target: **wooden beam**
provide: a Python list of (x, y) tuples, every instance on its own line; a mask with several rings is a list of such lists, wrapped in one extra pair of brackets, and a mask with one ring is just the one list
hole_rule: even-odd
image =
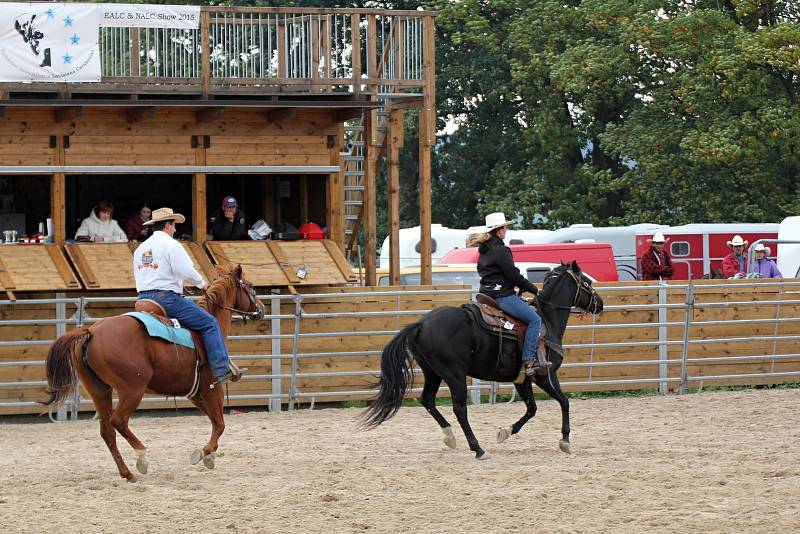
[(326, 194), (328, 221), (328, 237), (335, 242), (343, 253), (345, 248), (344, 190), (346, 165), (342, 162), (340, 151), (344, 136), (344, 125), (339, 123), (338, 134), (329, 150), (329, 159), (330, 165), (339, 167), (339, 172), (330, 174), (327, 181)]
[[(58, 245), (63, 245), (66, 238), (66, 181), (64, 173), (54, 173), (51, 178), (50, 199), (50, 210), (53, 227), (53, 242)], [(64, 136), (56, 136), (56, 145), (54, 149), (54, 156), (53, 160), (55, 165), (64, 165), (65, 159)]]
[(420, 111), (419, 138), (419, 178), (420, 240), (420, 283), (429, 286), (432, 282), (432, 261), (431, 224), (431, 152), (435, 142), (436, 122), (435, 97), (435, 35), (434, 18), (426, 16), (423, 21), (424, 44), (423, 49), (423, 70), (424, 76), (423, 99), (423, 106)]
[(201, 89), (203, 98), (207, 99), (209, 94), (210, 80), (211, 58), (209, 12), (204, 10), (200, 14), (200, 31), (201, 51), (200, 55), (201, 67)]
[[(192, 179), (192, 236), (194, 241), (199, 242), (206, 241), (207, 237), (207, 215), (206, 200), (207, 194), (206, 173), (195, 173)], [(206, 165), (206, 150), (203, 143), (197, 143), (195, 150), (195, 161), (197, 165)]]
[(352, 49), (352, 75), (353, 83), (352, 92), (355, 97), (359, 96), (361, 92), (361, 78), (362, 74), (361, 55), (361, 43), (360, 22), (361, 16), (358, 14), (351, 14), (351, 21)]
[(197, 110), (196, 115), (196, 122), (199, 123), (211, 122), (224, 119), (225, 113), (225, 107), (209, 107), (207, 108), (202, 108)]
[(301, 225), (308, 222), (308, 175), (301, 175), (299, 178), (299, 190), (300, 218), (299, 222)]
[(150, 119), (154, 118), (155, 114), (155, 106), (147, 106), (145, 107), (138, 107), (129, 109), (125, 112), (126, 120), (129, 124), (133, 124), (142, 121), (146, 119)]
[(367, 286), (373, 286), (377, 284), (376, 269), (376, 178), (378, 165), (379, 147), (373, 144), (372, 139), (374, 138), (373, 131), (377, 126), (373, 120), (371, 112), (367, 111), (364, 115), (364, 145), (366, 161), (364, 167), (363, 218), (363, 232), (365, 244), (365, 278)]
[(362, 110), (358, 108), (351, 108), (347, 109), (336, 110), (333, 114), (333, 120), (335, 123), (344, 122), (348, 120), (356, 118), (361, 116)]
[(69, 106), (71, 107), (59, 108), (54, 109), (53, 113), (54, 121), (57, 123), (68, 122), (83, 116), (83, 106)]
[(265, 112), (264, 115), (265, 121), (269, 124), (278, 123), (286, 119), (294, 119), (297, 114), (296, 108), (281, 108)]
[(388, 215), (390, 260), (389, 264), (390, 270), (390, 285), (400, 285), (400, 256), (399, 242), (400, 220), (400, 179), (399, 158), (404, 139), (404, 110), (399, 109), (390, 111), (389, 152), (388, 208)]

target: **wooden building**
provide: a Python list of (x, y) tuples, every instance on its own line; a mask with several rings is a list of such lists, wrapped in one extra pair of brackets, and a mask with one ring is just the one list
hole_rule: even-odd
[[(420, 113), (420, 218), (423, 229), (423, 282), (430, 282), (430, 156), (435, 134), (434, 13), (421, 11), (202, 7), (197, 29), (137, 27), (100, 27), (99, 46), (102, 76), (99, 82), (68, 82), (0, 83), (0, 227), (32, 236), (43, 222), (52, 219), (52, 245), (33, 253), (0, 246), (0, 261), (18, 266), (0, 266), (0, 282), (5, 290), (130, 289), (122, 273), (127, 247), (67, 243), (98, 200), (112, 201), (119, 223), (132, 216), (145, 199), (155, 208), (166, 204), (187, 216), (186, 244), (203, 270), (209, 259), (257, 264), (268, 253), (271, 267), (261, 269), (253, 281), (264, 286), (301, 284), (286, 263), (319, 262), (318, 274), (332, 256), (337, 271), (315, 281), (335, 284), (348, 279), (349, 270), (340, 253), (351, 250), (358, 230), (364, 233), (367, 284), (374, 283), (376, 250), (375, 180), (382, 157), (389, 157), (390, 226), (396, 251), (399, 228), (399, 152), (403, 143), (403, 111), (414, 107)], [(285, 243), (243, 242), (205, 244), (209, 217), (227, 194), (236, 197), (247, 215), (248, 227), (258, 219), (297, 226), (311, 220), (327, 230), (328, 242), (301, 246)], [(48, 272), (31, 281), (25, 268), (33, 255), (45, 255)], [(71, 275), (68, 258), (78, 277)]]

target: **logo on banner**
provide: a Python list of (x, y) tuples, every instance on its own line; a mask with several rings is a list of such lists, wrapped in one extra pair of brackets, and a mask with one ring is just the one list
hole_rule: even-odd
[(100, 64), (98, 47), (99, 17), (97, 7), (81, 5), (47, 4), (41, 5), (41, 11), (31, 13), (31, 8), (39, 7), (35, 4), (4, 4), (0, 19), (0, 81), (100, 81)]

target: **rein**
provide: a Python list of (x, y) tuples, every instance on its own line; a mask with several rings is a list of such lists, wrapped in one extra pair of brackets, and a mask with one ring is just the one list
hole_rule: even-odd
[(244, 281), (236, 278), (231, 273), (227, 273), (227, 275), (232, 277), (241, 290), (244, 290), (248, 297), (249, 303), (257, 310), (252, 312), (238, 309), (233, 307), (225, 306), (220, 304), (213, 299), (207, 290), (203, 289), (204, 299), (208, 308), (212, 305), (224, 310), (230, 311), (242, 315), (246, 321), (248, 317), (254, 320), (258, 319), (261, 315), (256, 302), (255, 291), (247, 288), (244, 285)]
[(584, 311), (590, 311), (588, 307), (591, 307), (591, 312), (596, 314), (598, 305), (596, 298), (596, 291), (587, 284), (583, 283), (571, 269), (566, 270), (576, 283), (576, 291), (573, 298), (573, 302), (571, 306), (566, 306), (553, 303), (550, 299), (546, 300), (537, 296), (537, 300), (541, 303), (557, 309), (570, 310), (573, 308), (579, 308), (578, 302), (581, 291), (588, 293), (590, 298), (590, 301), (587, 307)]

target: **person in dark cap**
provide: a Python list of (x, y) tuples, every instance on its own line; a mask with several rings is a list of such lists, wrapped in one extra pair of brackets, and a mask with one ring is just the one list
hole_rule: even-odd
[(247, 227), (245, 223), (245, 214), (243, 210), (239, 209), (237, 200), (231, 196), (227, 196), (223, 199), (221, 207), (210, 219), (210, 235), (209, 239), (219, 241), (228, 241), (246, 239)]

